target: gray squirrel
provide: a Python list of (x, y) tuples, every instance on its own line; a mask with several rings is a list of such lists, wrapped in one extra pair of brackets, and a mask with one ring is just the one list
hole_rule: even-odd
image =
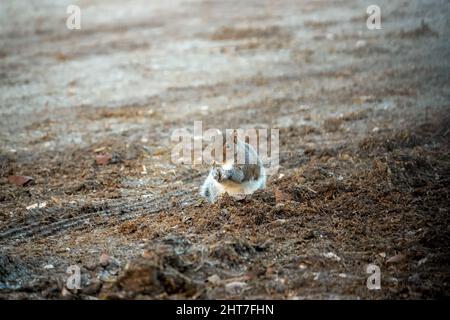
[[(227, 193), (231, 196), (239, 196), (251, 194), (257, 190), (265, 188), (266, 180), (266, 175), (263, 163), (254, 148), (237, 137), (237, 131), (235, 130), (230, 134), (226, 134), (223, 140), (223, 158), (227, 160), (226, 153), (233, 154), (233, 158), (223, 162), (220, 166), (214, 165), (200, 189), (200, 194), (210, 202), (214, 203), (222, 194)], [(237, 156), (240, 152), (245, 152), (245, 159), (244, 163), (238, 163)]]

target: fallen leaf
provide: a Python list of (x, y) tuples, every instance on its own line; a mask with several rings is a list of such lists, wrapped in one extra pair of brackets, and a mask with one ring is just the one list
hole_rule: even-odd
[(35, 179), (29, 176), (19, 176), (13, 175), (8, 177), (8, 181), (12, 184), (14, 184), (18, 186), (24, 186)]
[(106, 153), (102, 154), (96, 155), (95, 160), (96, 158), (96, 163), (99, 165), (105, 165), (109, 164), (109, 163), (112, 159), (112, 154), (108, 153)]
[(276, 204), (279, 204), (283, 202), (292, 200), (292, 198), (289, 194), (285, 193), (278, 189), (276, 189), (275, 192), (275, 196)]

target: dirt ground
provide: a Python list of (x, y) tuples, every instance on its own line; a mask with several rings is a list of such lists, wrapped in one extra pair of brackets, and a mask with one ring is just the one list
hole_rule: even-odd
[[(279, 1), (275, 0), (223, 1), (35, 1), (1, 1), (0, 7), (0, 298), (9, 299), (179, 299), (424, 299), (450, 297), (450, 230), (449, 217), (450, 153), (450, 1), (380, 1), (382, 30), (368, 30), (366, 9), (374, 1)], [(197, 193), (209, 167), (172, 164), (170, 134), (177, 128), (193, 128), (194, 121), (202, 120), (204, 128), (280, 128), (280, 170), (269, 178), (267, 188), (240, 200), (225, 196), (215, 204), (208, 204)], [(81, 30), (66, 29), (66, 7), (73, 2), (81, 8)], [(366, 285), (368, 263), (381, 267), (381, 290), (369, 290)], [(81, 290), (67, 289), (67, 267), (75, 265), (81, 269)], [(31, 181), (16, 181), (10, 176), (29, 176)]]

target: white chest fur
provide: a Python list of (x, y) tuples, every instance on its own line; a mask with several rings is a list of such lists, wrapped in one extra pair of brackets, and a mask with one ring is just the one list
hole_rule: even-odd
[[(217, 189), (219, 194), (226, 193), (230, 195), (235, 195), (250, 194), (261, 188), (263, 188), (265, 184), (265, 175), (264, 168), (262, 168), (262, 173), (257, 180), (252, 180), (239, 183), (230, 180), (226, 180), (221, 182), (213, 179), (213, 183), (214, 183)], [(230, 170), (234, 164), (232, 162), (228, 162), (221, 167), (225, 170)]]

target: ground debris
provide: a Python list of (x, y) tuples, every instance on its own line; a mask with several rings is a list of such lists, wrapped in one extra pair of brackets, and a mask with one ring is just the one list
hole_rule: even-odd
[(8, 177), (8, 181), (12, 184), (14, 184), (18, 186), (24, 186), (35, 180), (32, 177), (28, 176), (21, 176), (13, 175)]

